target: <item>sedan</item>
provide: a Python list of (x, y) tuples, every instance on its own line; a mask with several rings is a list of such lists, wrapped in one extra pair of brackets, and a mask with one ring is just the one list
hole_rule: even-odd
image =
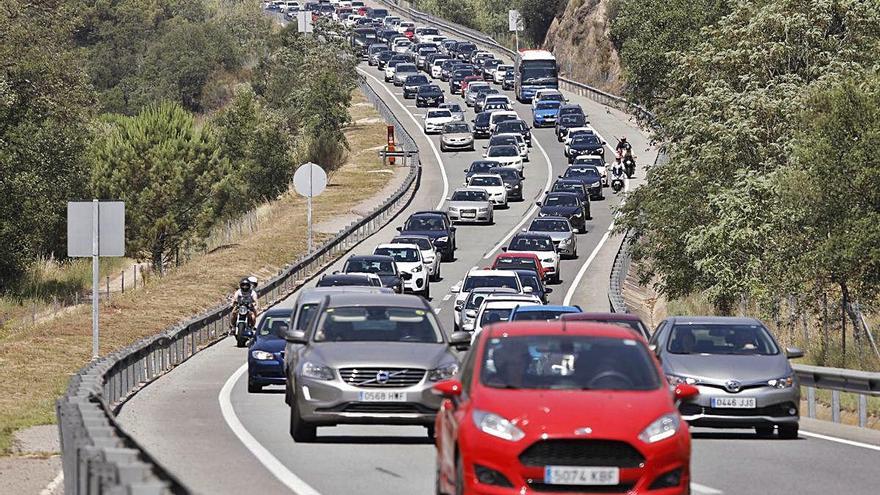
[(595, 200), (604, 199), (604, 195), (601, 174), (595, 166), (588, 166), (572, 165), (567, 168), (564, 174), (559, 176), (560, 179), (571, 179), (581, 181), (585, 187), (589, 188), (590, 196), (590, 200)]
[(552, 283), (560, 283), (559, 263), (560, 257), (549, 235), (525, 232), (516, 234), (512, 237), (508, 246), (501, 250), (512, 253), (531, 253), (535, 255), (539, 258), (544, 269), (545, 279)]
[[(407, 78), (412, 75), (420, 75), (415, 64), (407, 62), (399, 64), (395, 67), (393, 79), (393, 84), (398, 87), (403, 86)], [(424, 83), (428, 83), (426, 79)]]
[(536, 104), (533, 111), (533, 125), (536, 127), (548, 127), (555, 126), (558, 109), (561, 103), (558, 101), (547, 100), (549, 101), (541, 101)]
[(403, 86), (403, 95), (405, 99), (412, 99), (416, 97), (420, 87), (430, 84), (427, 76), (422, 74), (414, 74), (412, 75), (408, 75), (404, 81)]
[(371, 273), (377, 275), (382, 282), (382, 286), (392, 289), (397, 293), (403, 293), (404, 283), (402, 275), (397, 269), (394, 258), (388, 256), (359, 256), (352, 256), (345, 262), (342, 273)]
[(416, 235), (429, 237), (437, 250), (441, 255), (441, 261), (453, 261), (456, 247), (456, 229), (452, 224), (446, 212), (433, 210), (414, 212), (401, 227), (396, 228), (403, 236)]
[(473, 133), (475, 138), (485, 138), (490, 137), (490, 120), (491, 112), (483, 112), (476, 114), (476, 115), (473, 121)]
[(464, 122), (464, 111), (460, 105), (460, 104), (453, 102), (448, 103), (444, 103), (440, 105), (440, 108), (444, 108), (450, 111), (455, 121)]
[(448, 212), (450, 219), (454, 222), (470, 222), (491, 224), (494, 223), (494, 209), (493, 204), (490, 200), (488, 192), (482, 188), (462, 188), (456, 190), (448, 199)]
[(452, 348), (467, 349), (471, 336), (466, 333), (454, 333), (447, 338), (441, 328), (430, 305), (422, 297), (408, 295), (366, 294), (335, 294), (326, 296), (307, 330), (290, 330), (284, 333), (292, 355), (287, 363), (288, 399), (290, 406), (290, 434), (296, 442), (313, 442), (317, 435), (317, 427), (350, 424), (424, 425), (432, 439), (434, 420), (440, 405), (440, 398), (430, 392), (432, 385), (456, 375), (460, 364)]
[(494, 161), (500, 166), (514, 169), (519, 173), (521, 177), (524, 177), (523, 168), (523, 160), (521, 156), (519, 147), (514, 145), (500, 145), (488, 147), (484, 154), (484, 158)]
[(607, 493), (650, 493), (682, 495), (689, 493), (691, 448), (689, 429), (677, 412), (674, 400), (688, 401), (699, 393), (693, 386), (681, 384), (671, 392), (644, 342), (622, 328), (586, 323), (540, 322), (507, 322), (490, 326), (478, 335), (464, 370), (453, 379), (434, 384), (434, 390), (445, 398), (436, 418), (437, 494), (470, 493), (514, 494), (548, 492)]
[(802, 350), (795, 348), (781, 348), (767, 328), (758, 320), (751, 318), (721, 317), (673, 317), (661, 322), (650, 343), (663, 364), (664, 371), (671, 385), (686, 384), (696, 386), (700, 393), (698, 401), (680, 405), (681, 416), (691, 425), (724, 428), (754, 428), (759, 436), (770, 436), (777, 427), (780, 439), (798, 439), (799, 423), (800, 391), (797, 378), (788, 360), (804, 356)]
[(427, 134), (443, 132), (442, 131), (445, 125), (454, 121), (454, 118), (449, 110), (445, 109), (438, 109), (434, 110), (428, 110), (425, 116), (424, 123), (424, 132)]
[(588, 214), (584, 205), (575, 193), (565, 192), (550, 192), (545, 195), (542, 201), (536, 203), (540, 208), (538, 215), (540, 217), (562, 217), (568, 220), (572, 227), (580, 233), (586, 233), (586, 222)]
[(497, 162), (490, 160), (474, 160), (467, 169), (463, 169), (465, 176), (464, 186), (465, 184), (466, 186), (470, 177), (476, 174), (496, 174), (495, 170), (500, 170)]
[(605, 150), (605, 142), (599, 139), (597, 135), (584, 134), (580, 134), (573, 137), (567, 147), (568, 153), (568, 160), (571, 164), (577, 156), (588, 155), (598, 156), (604, 160)]
[(487, 173), (499, 175), (502, 179), (506, 188), (509, 201), (519, 201), (523, 200), (522, 179), (517, 171), (513, 169), (501, 167), (496, 167), (497, 163), (492, 162), (493, 166)]
[(445, 97), (441, 88), (436, 85), (431, 84), (425, 85), (419, 87), (416, 94), (416, 107), (437, 107), (445, 101)]
[(425, 236), (415, 236), (417, 235), (405, 236), (400, 235), (393, 238), (391, 242), (398, 244), (410, 244), (418, 246), (421, 252), (422, 257), (429, 274), (429, 280), (435, 282), (440, 280), (441, 276), (440, 274), (441, 268), (440, 256), (434, 246), (429, 237)]
[(290, 309), (281, 309), (274, 307), (265, 312), (257, 326), (254, 339), (248, 350), (248, 392), (253, 393), (260, 392), (265, 385), (284, 385), (286, 381), (283, 367), (285, 342), (282, 334), (289, 328), (291, 313)]
[(488, 192), (489, 198), (493, 205), (504, 208), (508, 208), (508, 201), (505, 187), (503, 181), (500, 176), (488, 174), (475, 174), (469, 178), (467, 186), (471, 188), (480, 188)]
[(532, 145), (532, 139), (531, 130), (525, 122), (517, 118), (517, 119), (506, 120), (497, 124), (492, 130), (493, 134), (512, 133), (520, 133), (530, 148)]
[(539, 233), (549, 235), (560, 255), (570, 258), (577, 258), (578, 254), (577, 249), (577, 238), (571, 224), (567, 218), (548, 216), (533, 219), (527, 230), (529, 232)]
[(451, 122), (444, 125), (440, 141), (440, 147), (441, 151), (456, 150), (465, 150), (474, 151), (474, 141), (469, 124), (462, 122)]

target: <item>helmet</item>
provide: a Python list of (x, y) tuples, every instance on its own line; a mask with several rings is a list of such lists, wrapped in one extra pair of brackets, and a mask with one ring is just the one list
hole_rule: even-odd
[(624, 136), (625, 137), (621, 137), (620, 140), (621, 143), (625, 143), (627, 142), (627, 138)]
[(244, 278), (239, 282), (239, 287), (243, 292), (250, 291), (252, 286), (250, 281), (248, 278)]
[(256, 277), (254, 276), (248, 276), (247, 279), (251, 286), (255, 288), (258, 285), (258, 281)]

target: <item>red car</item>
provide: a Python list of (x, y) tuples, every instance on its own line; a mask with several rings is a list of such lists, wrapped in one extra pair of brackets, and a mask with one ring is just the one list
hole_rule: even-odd
[(642, 338), (621, 327), (594, 323), (557, 321), (553, 322), (516, 322), (491, 325), (478, 334), (457, 378), (435, 384), (434, 391), (445, 397), (435, 423), (437, 455), (438, 494), (501, 495), (531, 493), (646, 493), (657, 495), (688, 494), (690, 478), (690, 433), (675, 404), (695, 397), (698, 392), (694, 386), (678, 386), (671, 392), (660, 366)]
[(464, 96), (468, 87), (470, 82), (478, 81), (482, 81), (482, 78), (480, 76), (472, 75), (464, 78), (460, 85), (461, 91), (461, 95)]
[(629, 313), (569, 313), (561, 316), (561, 319), (568, 321), (587, 321), (599, 323), (609, 323), (631, 329), (646, 339), (650, 339), (650, 333), (647, 327), (637, 315)]
[(547, 274), (537, 255), (530, 253), (499, 253), (494, 260), (491, 269), (506, 270), (527, 269), (535, 271), (540, 276), (541, 280), (546, 280)]

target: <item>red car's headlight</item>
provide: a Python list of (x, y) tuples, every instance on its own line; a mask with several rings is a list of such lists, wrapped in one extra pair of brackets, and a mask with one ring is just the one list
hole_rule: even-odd
[(681, 422), (679, 415), (676, 413), (671, 413), (660, 417), (645, 428), (639, 435), (639, 439), (648, 444), (651, 444), (672, 437), (678, 432)]
[(523, 439), (526, 434), (510, 421), (496, 414), (474, 409), (472, 416), (473, 420), (478, 429), (490, 435), (506, 440), (515, 442)]

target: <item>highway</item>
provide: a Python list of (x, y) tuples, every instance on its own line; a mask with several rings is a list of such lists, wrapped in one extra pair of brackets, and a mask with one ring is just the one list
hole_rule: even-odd
[[(120, 412), (119, 421), (157, 460), (199, 493), (395, 494), (408, 495), (434, 493), (434, 448), (421, 427), (350, 426), (319, 429), (317, 443), (297, 444), (288, 435), (289, 409), (284, 402), (283, 387), (267, 388), (262, 394), (247, 393), (245, 352), (228, 339), (198, 354), (133, 397)], [(705, 494), (791, 493), (800, 495), (841, 493), (864, 494), (877, 493), (879, 449), (860, 444), (847, 444), (804, 435), (796, 442), (757, 438), (751, 431), (694, 430), (693, 492)], [(448, 333), (452, 330), (453, 298), (450, 290), (472, 267), (484, 267), (506, 242), (536, 211), (534, 204), (567, 164), (552, 129), (533, 129), (534, 145), (525, 168), (524, 200), (496, 213), (494, 226), (458, 226), (456, 261), (442, 264), (442, 281), (431, 284), (432, 303)], [(415, 109), (414, 100), (404, 100), (400, 89), (381, 81), (381, 72), (364, 64), (360, 69), (368, 82), (385, 100), (419, 144), (424, 171), (420, 189), (411, 205), (385, 228), (353, 249), (350, 254), (371, 254), (375, 246), (391, 239), (410, 212), (443, 207), (446, 196), (463, 182), (463, 169), (480, 156), (482, 141), (478, 139), (476, 152), (439, 153), (439, 137), (423, 135), (421, 128), (422, 109)], [(552, 286), (551, 303), (559, 304), (568, 299), (586, 310), (607, 311), (607, 280), (620, 237), (607, 235), (613, 221), (613, 208), (621, 199), (606, 188), (606, 200), (594, 202), (588, 232), (578, 236), (579, 258), (562, 261), (562, 283)], [(635, 188), (644, 176), (644, 164), (653, 162), (657, 151), (649, 146), (649, 137), (624, 114), (575, 95), (568, 95), (572, 103), (581, 103), (592, 124), (608, 143), (615, 143), (614, 136), (628, 136), (640, 160), (636, 178), (630, 186)], [(514, 108), (528, 123), (532, 120), (527, 106), (516, 103)], [(465, 120), (470, 121), (474, 112), (469, 109)], [(447, 94), (447, 101), (463, 101)], [(292, 305), (292, 296), (281, 305)], [(341, 261), (328, 269), (339, 269)], [(572, 284), (580, 273), (580, 284)]]

